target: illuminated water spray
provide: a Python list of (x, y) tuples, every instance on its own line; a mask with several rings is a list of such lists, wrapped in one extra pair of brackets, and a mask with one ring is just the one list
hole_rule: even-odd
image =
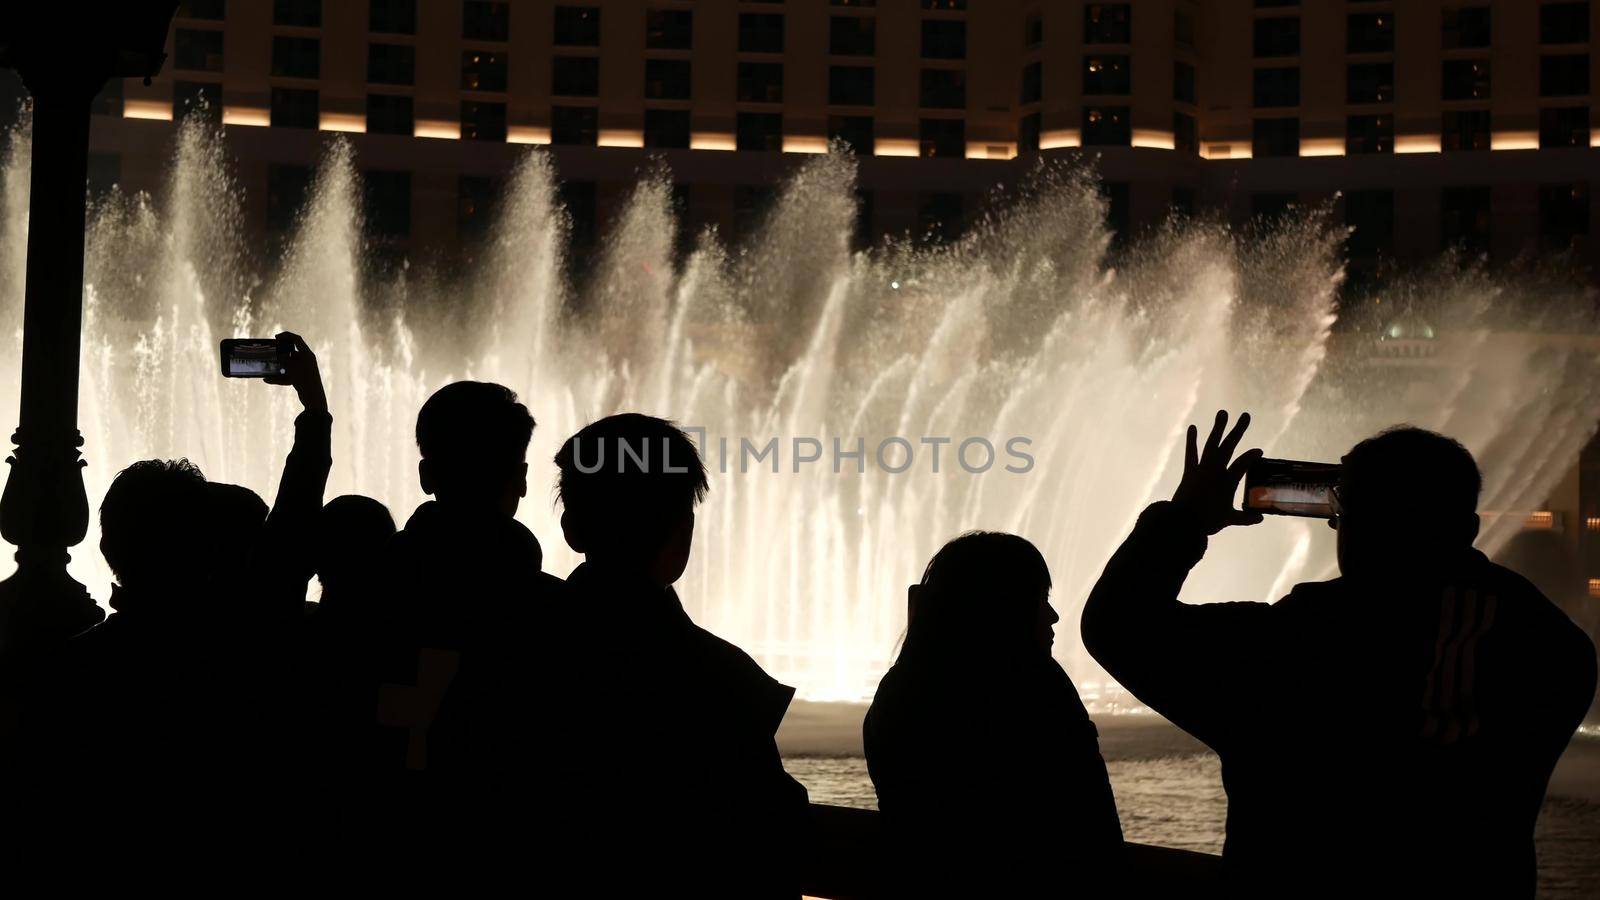
[[(188, 455), (213, 479), (244, 483), (270, 497), (291, 436), (291, 392), (217, 376), (217, 339), (296, 329), (318, 348), (336, 420), (331, 494), (362, 491), (385, 501), (402, 521), (420, 500), (411, 431), (418, 406), (437, 386), (462, 376), (502, 381), (521, 393), (539, 421), (530, 455), (532, 489), (519, 514), (545, 544), (547, 567), (563, 575), (576, 561), (562, 542), (549, 488), (557, 444), (587, 421), (615, 410), (640, 410), (704, 429), (713, 482), (681, 593), (695, 620), (746, 648), (776, 675), (814, 699), (868, 696), (903, 630), (905, 589), (940, 543), (969, 528), (1015, 530), (1038, 542), (1053, 570), (1062, 662), (1091, 695), (1101, 675), (1076, 639), (1076, 611), (1107, 557), (1147, 501), (1171, 491), (1183, 427), (1222, 406), (1255, 414), (1254, 440), (1277, 455), (1334, 458), (1362, 435), (1402, 419), (1453, 433), (1479, 454), (1487, 473), (1486, 509), (1526, 510), (1541, 502), (1571, 464), (1600, 414), (1600, 375), (1593, 350), (1499, 334), (1488, 318), (1523, 299), (1473, 273), (1418, 279), (1388, 304), (1424, 312), (1442, 335), (1421, 359), (1367, 359), (1377, 325), (1330, 355), (1339, 237), (1312, 215), (1250, 239), (1207, 225), (1172, 226), (1108, 269), (1102, 200), (1081, 168), (1045, 169), (958, 244), (932, 249), (901, 242), (853, 255), (854, 161), (820, 156), (796, 171), (764, 224), (735, 249), (708, 232), (680, 265), (668, 174), (646, 174), (617, 219), (581, 292), (563, 276), (566, 226), (549, 157), (530, 152), (511, 176), (490, 241), (466, 283), (365, 279), (355, 163), (349, 144), (332, 141), (283, 256), (258, 270), (240, 228), (240, 199), (218, 139), (193, 125), (183, 128), (162, 198), (114, 196), (93, 210), (88, 235), (82, 427), (91, 504), (119, 468), (140, 457)], [(1332, 533), (1319, 523), (1276, 521), (1217, 539), (1185, 595), (1197, 599), (1265, 599), (1332, 569)], [(0, 176), (0, 384), (18, 383), (28, 143), (14, 137)], [(70, 566), (99, 599), (110, 593), (93, 529)], [(1492, 550), (1519, 525), (1508, 517), (1492, 521), (1481, 542)], [(741, 470), (743, 439), (777, 452)], [(1012, 440), (1033, 462), (1026, 473), (1006, 471)], [(16, 421), (16, 390), (0, 391), (0, 423)], [(1534, 331), (1542, 322), (1522, 313), (1495, 321)]]

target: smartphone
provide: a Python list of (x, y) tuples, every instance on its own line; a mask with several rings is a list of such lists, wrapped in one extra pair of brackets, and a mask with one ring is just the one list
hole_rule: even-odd
[(272, 338), (243, 338), (239, 339), (223, 339), (220, 346), (221, 368), (223, 377), (248, 378), (260, 378), (287, 373), (286, 362), (291, 350), (287, 342)]
[(1337, 464), (1263, 458), (1253, 464), (1245, 476), (1244, 509), (1268, 514), (1332, 519), (1335, 514), (1331, 493), (1340, 481), (1341, 467)]

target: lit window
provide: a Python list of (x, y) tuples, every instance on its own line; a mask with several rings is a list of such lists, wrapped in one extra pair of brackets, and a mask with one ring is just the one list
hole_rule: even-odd
[(1600, 532), (1600, 516), (1591, 516), (1586, 518), (1586, 529), (1592, 532)]
[(1588, 581), (1588, 592), (1590, 597), (1600, 599), (1600, 578), (1590, 578)]
[(1524, 527), (1530, 530), (1550, 530), (1554, 528), (1555, 518), (1553, 511), (1536, 511), (1529, 514)]

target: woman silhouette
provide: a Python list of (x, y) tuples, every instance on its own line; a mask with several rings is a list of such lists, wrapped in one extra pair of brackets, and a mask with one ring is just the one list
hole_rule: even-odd
[(898, 659), (881, 682), (864, 724), (865, 753), (878, 798), (891, 857), (883, 868), (898, 895), (943, 896), (971, 892), (979, 896), (1098, 895), (1104, 885), (1113, 884), (1121, 846), (1120, 826), (1095, 728), (1069, 678), (1050, 655), (1056, 615), (1049, 605), (1050, 576), (1043, 557), (1029, 541), (1009, 533), (969, 532), (946, 544), (930, 561), (919, 584), (909, 587), (907, 632)]

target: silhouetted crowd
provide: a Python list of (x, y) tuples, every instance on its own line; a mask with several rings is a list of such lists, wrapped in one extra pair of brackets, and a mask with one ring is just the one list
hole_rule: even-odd
[[(50, 653), (28, 680), (17, 724), (7, 741), (11, 866), (83, 888), (103, 883), (232, 894), (255, 890), (517, 892), (558, 896), (798, 897), (812, 836), (806, 790), (785, 772), (774, 737), (793, 695), (742, 650), (691, 621), (673, 588), (691, 558), (697, 506), (711, 487), (693, 441), (669, 421), (632, 413), (598, 419), (567, 439), (556, 456), (562, 539), (585, 560), (563, 578), (544, 570), (540, 540), (513, 517), (528, 488), (526, 455), (536, 420), (509, 388), (464, 380), (438, 390), (416, 416), (422, 503), (399, 528), (381, 502), (352, 494), (325, 502), (332, 422), (313, 351), (288, 333), (294, 351), (282, 376), (303, 405), (273, 504), (243, 486), (210, 482), (187, 460), (140, 460), (118, 474), (101, 503), (101, 550), (115, 577), (109, 618)], [(1412, 427), (1391, 428), (1348, 451), (1335, 500), (1340, 578), (1297, 586), (1278, 603), (1179, 603), (1179, 589), (1217, 531), (1262, 519), (1233, 505), (1238, 484), (1260, 451), (1237, 452), (1249, 420), (1219, 414), (1205, 442), (1191, 426), (1180, 487), (1144, 512), (1088, 597), (1080, 625), (1086, 648), (1133, 695), (1219, 753), (1229, 805), (1223, 873), (1230, 896), (1533, 896), (1534, 824), (1554, 765), (1595, 696), (1596, 655), (1591, 639), (1527, 581), (1477, 552), (1479, 469), (1459, 442)], [(865, 749), (882, 816), (882, 896), (1137, 896), (1094, 723), (1051, 650), (1055, 626), (1049, 569), (1036, 547), (1018, 535), (972, 531), (945, 544), (908, 592), (908, 630), (865, 720)], [(320, 602), (305, 601), (311, 578), (321, 581)]]

